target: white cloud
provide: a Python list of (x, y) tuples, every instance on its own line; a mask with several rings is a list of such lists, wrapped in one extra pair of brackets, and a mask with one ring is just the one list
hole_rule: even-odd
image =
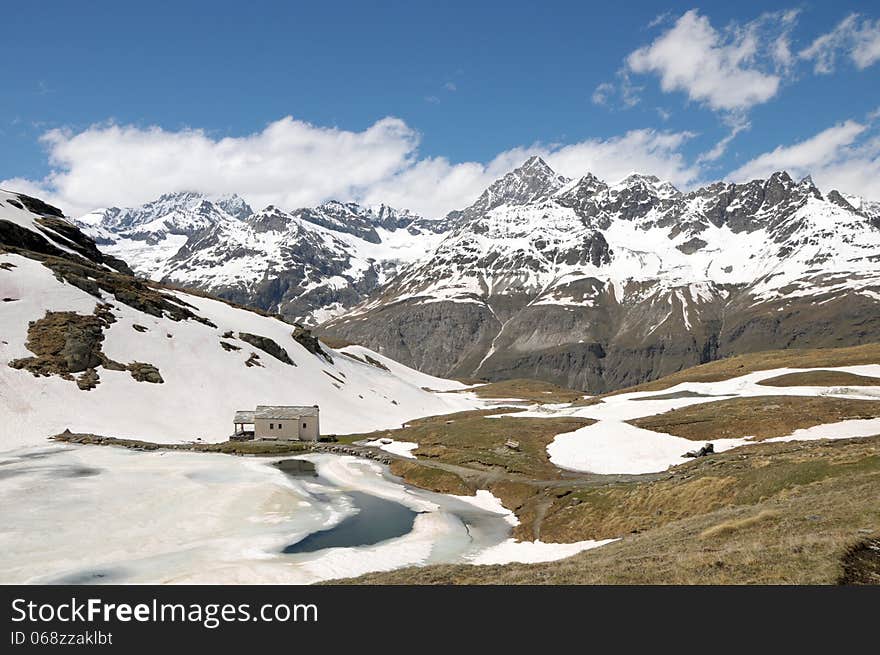
[(800, 58), (814, 61), (814, 72), (818, 74), (829, 74), (834, 72), (838, 55), (843, 54), (848, 56), (859, 70), (865, 69), (880, 60), (880, 18), (874, 21), (862, 18), (857, 14), (853, 13), (844, 18), (833, 30), (816, 38), (812, 44), (798, 53)]
[(766, 177), (776, 170), (786, 170), (795, 177), (811, 175), (817, 185), (824, 190), (836, 189), (874, 199), (880, 200), (880, 139), (874, 133), (870, 122), (862, 123), (852, 120), (847, 120), (824, 130), (809, 138), (789, 146), (781, 146), (760, 155), (728, 175), (734, 182)]
[(644, 29), (652, 29), (659, 26), (667, 23), (671, 20), (672, 14), (668, 12), (663, 12), (657, 15), (646, 25)]
[(348, 197), (409, 165), (419, 139), (418, 134), (398, 118), (384, 118), (361, 132), (318, 127), (286, 116), (251, 136), (213, 138), (200, 129), (169, 131), (156, 127), (97, 125), (78, 133), (59, 130), (48, 131), (41, 139), (48, 150), (52, 173), (37, 185), (65, 210), (73, 214), (110, 204), (140, 204), (165, 192), (191, 189), (211, 193), (238, 191), (258, 205), (274, 203), (290, 207), (306, 205), (333, 196)]
[(445, 82), (444, 87), (447, 91), (452, 92), (456, 92), (457, 90), (457, 86), (455, 83), (451, 82)]
[(651, 173), (685, 187), (697, 179), (699, 170), (689, 164), (679, 149), (694, 134), (643, 129), (604, 139), (588, 139), (575, 144), (536, 145), (508, 149), (487, 162), (452, 163), (441, 157), (419, 157), (419, 134), (398, 118), (386, 118), (359, 132), (319, 127), (286, 117), (249, 136), (215, 138), (197, 128), (178, 131), (109, 124), (93, 126), (80, 132), (52, 130), (42, 137), (53, 170), (43, 181), (16, 179), (0, 182), (0, 186), (43, 197), (72, 215), (81, 215), (97, 207), (138, 205), (170, 191), (193, 190), (214, 194), (238, 192), (257, 208), (272, 204), (291, 209), (335, 199), (373, 203), (384, 202), (435, 217), (470, 204), (495, 179), (537, 153), (559, 172), (573, 178), (590, 172), (613, 182), (632, 172)]
[(620, 102), (624, 108), (632, 108), (640, 102), (640, 93), (644, 87), (634, 85), (628, 73), (625, 69), (621, 69), (616, 73), (617, 83), (607, 82), (600, 83), (595, 89), (591, 98), (593, 103), (597, 105), (608, 106), (612, 95), (619, 95)]
[(768, 13), (745, 25), (733, 25), (723, 31), (715, 30), (707, 17), (693, 9), (680, 16), (674, 24), (651, 43), (632, 52), (626, 59), (626, 69), (633, 73), (658, 75), (663, 92), (685, 92), (691, 100), (704, 104), (713, 110), (725, 112), (742, 112), (755, 105), (766, 102), (777, 94), (782, 78), (781, 73), (792, 61), (788, 36), (797, 18), (797, 10)]
[(715, 161), (722, 157), (726, 151), (728, 146), (739, 133), (750, 128), (751, 124), (741, 117), (738, 117), (730, 123), (731, 130), (726, 136), (721, 139), (709, 150), (700, 154), (697, 159), (698, 163)]
[(596, 87), (592, 95), (592, 102), (597, 105), (606, 105), (610, 95), (614, 92), (615, 88), (613, 84), (608, 82), (603, 82)]
[(681, 146), (694, 135), (688, 132), (659, 132), (649, 129), (629, 131), (624, 135), (607, 139), (591, 139), (568, 145), (518, 147), (502, 152), (486, 165), (474, 162), (453, 164), (444, 158), (423, 159), (371, 188), (362, 200), (369, 204), (384, 202), (393, 206), (409, 207), (429, 215), (438, 215), (470, 204), (496, 179), (520, 165), (531, 156), (540, 155), (558, 173), (575, 179), (589, 172), (610, 182), (616, 182), (634, 172), (652, 174), (683, 187), (691, 185), (698, 178), (699, 170), (689, 165), (680, 151)]
[(568, 177), (577, 177), (591, 172), (600, 178), (610, 182), (617, 182), (633, 172), (655, 175), (678, 186), (687, 187), (697, 180), (700, 170), (689, 163), (679, 149), (696, 134), (690, 132), (662, 132), (651, 129), (630, 130), (622, 136), (605, 139), (590, 139), (582, 142), (534, 153), (542, 155), (553, 169)]

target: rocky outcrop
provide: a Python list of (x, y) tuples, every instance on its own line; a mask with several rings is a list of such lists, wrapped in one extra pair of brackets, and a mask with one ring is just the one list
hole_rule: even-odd
[(415, 300), (381, 308), (366, 321), (345, 321), (333, 329), (335, 334), (345, 333), (348, 341), (365, 345), (375, 343), (378, 347), (373, 349), (394, 360), (404, 362), (413, 367), (426, 372), (443, 370), (449, 377), (472, 375), (488, 349), (500, 325), (489, 307), (480, 303), (420, 303)]
[(270, 338), (239, 331), (238, 337), (242, 340), (248, 343), (286, 364), (296, 366), (294, 362), (289, 356), (285, 349)]
[(154, 365), (141, 362), (132, 362), (126, 367), (134, 379), (140, 382), (145, 382), (157, 384), (163, 383), (164, 381), (159, 371)]
[(110, 306), (99, 303), (92, 315), (83, 315), (72, 312), (47, 312), (43, 318), (29, 323), (26, 346), (35, 356), (15, 359), (7, 363), (10, 367), (29, 371), (36, 376), (56, 376), (73, 381), (84, 391), (94, 389), (100, 382), (98, 367), (117, 371), (128, 370), (134, 379), (140, 382), (162, 383), (163, 379), (155, 366), (147, 363), (135, 362), (125, 365), (110, 359), (103, 352), (104, 330), (116, 321)]
[(313, 335), (311, 330), (301, 325), (296, 325), (292, 333), (292, 338), (314, 355), (322, 357), (326, 361), (332, 365), (333, 359), (328, 352), (324, 350), (319, 340)]

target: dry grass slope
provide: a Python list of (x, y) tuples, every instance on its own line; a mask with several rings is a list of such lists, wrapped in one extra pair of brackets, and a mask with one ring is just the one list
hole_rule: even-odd
[[(551, 418), (531, 418), (501, 415), (521, 410), (509, 408), (470, 411), (415, 420), (408, 423), (407, 427), (349, 436), (352, 440), (363, 439), (392, 438), (396, 440), (416, 442), (420, 445), (413, 453), (420, 459), (479, 470), (519, 475), (537, 479), (558, 479), (563, 473), (549, 462), (545, 448), (558, 434), (572, 431), (595, 422), (589, 419), (563, 417)], [(504, 444), (509, 438), (518, 442), (518, 448), (510, 448)]]
[(801, 386), (820, 386), (824, 387), (845, 386), (880, 386), (880, 378), (859, 375), (842, 371), (816, 370), (806, 371), (786, 374), (768, 378), (757, 383), (762, 386), (784, 387)]
[(503, 381), (484, 384), (468, 391), (473, 391), (478, 397), (488, 399), (508, 399), (513, 398), (536, 403), (570, 403), (584, 398), (585, 392), (565, 388), (549, 382), (527, 379), (512, 379)]
[(781, 368), (811, 368), (834, 367), (874, 364), (880, 363), (880, 343), (871, 343), (851, 347), (835, 348), (773, 350), (740, 355), (688, 368), (656, 380), (628, 388), (616, 390), (606, 395), (612, 395), (637, 391), (660, 391), (684, 382), (716, 382), (747, 374), (751, 372)]
[(858, 400), (821, 396), (764, 396), (727, 399), (682, 408), (630, 421), (634, 426), (698, 441), (722, 438), (737, 438), (753, 436), (757, 441), (791, 434), (794, 430), (851, 419), (864, 419), (880, 417), (880, 401)]
[(489, 566), (445, 565), (371, 574), (342, 583), (431, 584), (765, 584), (834, 584), (844, 579), (844, 571), (853, 557), (861, 558), (850, 582), (870, 581), (873, 551), (859, 546), (880, 534), (880, 437), (850, 440), (763, 444), (730, 451), (677, 467), (666, 478), (648, 483), (616, 484), (578, 490), (557, 499), (552, 512), (557, 527), (547, 536), (578, 538), (622, 536), (621, 541), (556, 562), (544, 564)]

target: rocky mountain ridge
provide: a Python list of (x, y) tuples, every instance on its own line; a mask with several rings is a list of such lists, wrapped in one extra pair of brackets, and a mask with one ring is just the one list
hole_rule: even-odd
[(575, 181), (557, 176), (544, 162), (533, 159), (492, 185), (476, 203), (456, 214), (460, 220), (426, 260), (412, 264), (361, 305), (322, 326), (324, 333), (368, 345), (387, 355), (434, 374), (491, 379), (534, 377), (596, 392), (636, 383), (726, 355), (772, 348), (848, 345), (880, 338), (880, 227), (872, 203), (848, 199), (834, 190), (824, 196), (808, 177), (797, 182), (784, 172), (742, 184), (719, 182), (685, 193), (653, 176), (632, 175), (612, 186), (589, 174)]
[(96, 210), (74, 222), (97, 242), (103, 251), (128, 260), (136, 272), (144, 277), (208, 292), (239, 303), (283, 314), (292, 320), (317, 323), (359, 302), (396, 273), (397, 267), (423, 255), (438, 239), (432, 222), (406, 211), (382, 205), (371, 209), (354, 204), (331, 201), (314, 208), (303, 208), (289, 212), (271, 205), (256, 212), (238, 195), (215, 197), (193, 192), (168, 194), (139, 207)]

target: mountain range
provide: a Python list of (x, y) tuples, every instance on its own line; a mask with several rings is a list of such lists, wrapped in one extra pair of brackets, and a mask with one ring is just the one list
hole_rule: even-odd
[(212, 197), (192, 192), (168, 193), (153, 201), (132, 209), (114, 207), (93, 211), (74, 222), (105, 251), (130, 262), (134, 270), (144, 277), (212, 293), (226, 299), (284, 315), (293, 320), (315, 324), (354, 305), (392, 278), (400, 266), (419, 259), (439, 242), (438, 223), (382, 205), (369, 209), (353, 203), (328, 202), (319, 206), (287, 212), (271, 205), (255, 212), (239, 195)]
[(315, 325), (322, 336), (358, 343), (434, 376), (495, 380), (526, 376), (598, 392), (633, 384), (724, 356), (773, 348), (850, 345), (880, 339), (880, 205), (833, 190), (823, 194), (809, 178), (794, 180), (785, 171), (743, 184), (719, 182), (685, 192), (653, 176), (634, 174), (613, 185), (588, 174), (574, 180), (561, 176), (536, 156), (490, 185), (472, 205), (434, 220), (402, 210), (336, 202), (288, 212), (272, 206), (255, 212), (238, 196), (211, 197), (192, 193), (170, 194), (136, 209), (101, 209), (75, 221), (109, 255), (126, 260), (138, 274), (219, 296)]

